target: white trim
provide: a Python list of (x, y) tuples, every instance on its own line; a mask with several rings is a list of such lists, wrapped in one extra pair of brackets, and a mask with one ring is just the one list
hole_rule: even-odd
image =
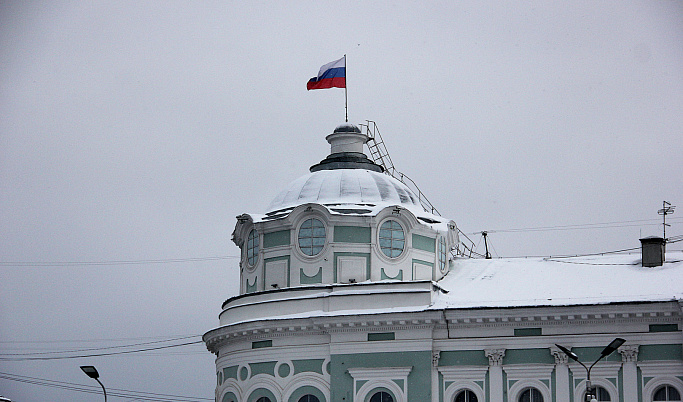
[[(597, 378), (594, 376), (590, 376), (592, 377), (591, 382), (592, 386), (599, 386), (605, 389), (609, 393), (611, 402), (619, 402), (619, 392), (616, 386), (610, 381), (606, 379), (602, 378)], [(574, 402), (584, 402), (584, 395), (586, 391), (586, 380), (584, 379), (577, 384), (574, 388)]]
[[(443, 382), (444, 402), (451, 402), (456, 395), (464, 389), (468, 389), (476, 395), (478, 401), (485, 402), (485, 390), (478, 384), (474, 381), (482, 381), (485, 385), (486, 375), (488, 371), (488, 366), (460, 366), (458, 367), (438, 367), (438, 371), (443, 377)], [(446, 382), (452, 382), (447, 388)]]
[[(551, 393), (547, 386), (544, 383), (537, 379), (525, 379), (521, 379), (516, 382), (508, 389), (509, 402), (518, 402), (520, 396), (522, 392), (529, 388), (534, 388), (538, 390), (542, 395), (544, 402), (552, 402), (552, 398)], [(508, 381), (510, 380), (508, 377)]]
[(269, 375), (263, 374), (259, 374), (249, 379), (250, 383), (249, 387), (245, 390), (243, 398), (246, 402), (255, 390), (262, 388), (271, 392), (275, 397), (277, 401), (281, 401), (283, 391), (282, 387), (278, 384), (276, 379)]
[(642, 398), (643, 402), (652, 402), (653, 394), (660, 386), (667, 385), (671, 386), (677, 389), (679, 395), (683, 395), (683, 381), (673, 376), (669, 375), (664, 375), (653, 379), (649, 381), (643, 388), (643, 393)]
[(483, 389), (474, 381), (470, 380), (458, 380), (448, 386), (444, 391), (444, 402), (452, 402), (459, 392), (466, 390), (473, 392), (476, 396), (478, 401), (485, 402), (485, 393)]
[(331, 402), (330, 384), (319, 374), (305, 373), (301, 373), (294, 376), (284, 388), (282, 393), (283, 397), (282, 402), (288, 402), (292, 394), (300, 388), (307, 386), (315, 388), (323, 394), (327, 402)]
[[(379, 368), (354, 368), (348, 369), (348, 373), (353, 377), (354, 381), (353, 385), (354, 393), (354, 402), (365, 402), (365, 400), (372, 391), (378, 388), (385, 388), (391, 391), (397, 400), (393, 402), (406, 402), (408, 395), (408, 376), (412, 370), (412, 367), (381, 367)], [(368, 381), (359, 389), (356, 393), (356, 387), (357, 381)], [(402, 380), (404, 385), (404, 389), (398, 386), (393, 380)]]

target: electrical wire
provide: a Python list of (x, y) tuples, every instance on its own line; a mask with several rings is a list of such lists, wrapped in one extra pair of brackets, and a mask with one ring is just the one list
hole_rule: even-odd
[[(487, 230), (488, 233), (505, 233), (528, 232), (544, 231), (567, 230), (580, 230), (606, 228), (616, 228), (638, 226), (652, 226), (661, 225), (661, 222), (655, 223), (653, 218), (646, 220), (636, 220), (611, 222), (593, 223), (584, 224), (566, 225), (548, 226), (524, 228), (503, 229), (491, 230)], [(480, 231), (467, 234), (473, 235), (482, 233)], [(672, 218), (670, 220), (683, 219), (683, 217), (679, 218)], [(650, 223), (643, 223), (645, 222), (652, 222)]]
[(197, 257), (185, 258), (163, 259), (129, 260), (95, 261), (74, 261), (40, 262), (34, 261), (30, 262), (20, 261), (0, 261), (0, 266), (31, 267), (57, 267), (80, 266), (105, 266), (128, 265), (160, 264), (181, 263), (211, 261), (234, 259), (239, 259), (239, 256), (212, 256), (208, 257)]
[[(186, 396), (156, 393), (113, 388), (107, 388), (107, 395), (115, 397), (126, 398), (134, 398), (138, 400), (165, 402), (186, 402), (213, 401), (213, 398), (197, 397)], [(97, 394), (101, 393), (100, 387), (60, 381), (39, 378), (8, 373), (0, 372), (0, 379), (62, 389), (80, 392)]]
[(163, 349), (179, 347), (203, 343), (203, 340), (188, 342), (179, 344), (154, 347), (135, 350), (113, 352), (90, 354), (81, 355), (61, 356), (16, 357), (0, 357), (0, 361), (20, 361), (43, 360), (56, 360), (69, 359), (93, 357), (109, 356), (144, 352)]
[(0, 357), (3, 356), (27, 356), (36, 355), (59, 354), (82, 352), (100, 350), (116, 349), (125, 348), (129, 348), (135, 346), (139, 346), (167, 342), (198, 337), (201, 337), (201, 335), (192, 335), (190, 336), (186, 336), (155, 341), (138, 343), (125, 345), (103, 347), (97, 348), (93, 348), (77, 349), (61, 351), (37, 352), (11, 353), (0, 353)]

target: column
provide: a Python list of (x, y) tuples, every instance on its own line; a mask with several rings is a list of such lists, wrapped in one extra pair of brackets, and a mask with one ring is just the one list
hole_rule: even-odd
[(489, 386), (490, 402), (503, 402), (503, 391), (504, 389), (502, 364), (505, 353), (505, 349), (485, 349), (485, 355), (489, 360)]
[(639, 398), (638, 392), (637, 375), (637, 361), (639, 345), (624, 345), (618, 348), (618, 352), (622, 355), (623, 385), (624, 395), (624, 402), (638, 402)]
[(570, 384), (568, 360), (568, 356), (556, 347), (551, 347), (550, 350), (555, 359), (556, 385), (555, 393), (557, 402), (570, 402)]

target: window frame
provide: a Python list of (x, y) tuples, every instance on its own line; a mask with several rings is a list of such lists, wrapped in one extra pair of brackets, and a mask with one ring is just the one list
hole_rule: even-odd
[[(382, 257), (391, 261), (395, 261), (401, 258), (407, 254), (406, 251), (408, 248), (408, 231), (405, 224), (395, 217), (391, 216), (381, 221), (377, 227), (377, 246)], [(398, 250), (394, 246), (394, 241), (399, 241), (392, 236), (388, 238), (382, 236), (383, 226), (392, 223), (398, 225), (403, 235), (403, 246), (400, 253), (394, 256), (386, 254), (382, 245), (382, 240), (387, 238), (390, 242), (389, 250)], [(398, 230), (395, 228), (391, 228), (387, 230), (394, 232)]]
[[(437, 263), (439, 271), (443, 274), (447, 273), (448, 263), (448, 247), (447, 242), (444, 236), (439, 236), (437, 240), (436, 249), (437, 259)], [(442, 245), (443, 247), (443, 253), (442, 250)]]
[[(522, 402), (522, 398), (526, 392), (530, 392), (529, 398), (529, 402), (546, 402), (542, 392), (540, 390), (533, 386), (529, 386), (524, 388), (518, 393), (518, 394), (516, 398), (516, 402)], [(539, 401), (533, 399), (533, 393), (534, 391), (540, 396), (541, 400)]]
[[(327, 246), (329, 237), (328, 228), (329, 226), (325, 220), (321, 217), (316, 215), (314, 216), (308, 215), (301, 220), (296, 229), (296, 249), (304, 258), (309, 259), (315, 259), (320, 257), (324, 252)], [(314, 222), (312, 221), (318, 221), (322, 226), (324, 233), (323, 243), (320, 249), (317, 253), (313, 254), (309, 254), (305, 252), (300, 243), (301, 237), (301, 231), (304, 225), (311, 220), (311, 237), (305, 237), (311, 239), (311, 248), (313, 248), (313, 241), (316, 237), (313, 236), (313, 231), (315, 227), (313, 226)]]
[[(452, 402), (456, 402), (458, 397), (462, 394), (465, 393), (465, 402), (476, 402), (480, 401), (476, 393), (472, 390), (468, 388), (462, 388), (457, 391), (453, 397)], [(474, 401), (471, 401), (470, 398), (467, 398), (467, 393), (472, 394), (470, 395), (474, 397)]]
[[(652, 391), (651, 398), (652, 402), (677, 402), (683, 400), (680, 390), (676, 387), (668, 383), (663, 384), (659, 385)], [(665, 389), (666, 399), (660, 400), (655, 399), (655, 395), (662, 389)], [(670, 399), (670, 389), (675, 390), (678, 394), (678, 399)]]
[[(245, 243), (245, 260), (247, 267), (251, 269), (255, 268), (258, 264), (260, 256), (261, 245), (260, 244), (260, 233), (256, 228), (252, 228), (247, 235), (247, 239)], [(255, 234), (254, 235), (253, 239), (251, 234)], [(253, 249), (253, 256), (251, 254)], [(252, 238), (254, 241), (252, 242)]]

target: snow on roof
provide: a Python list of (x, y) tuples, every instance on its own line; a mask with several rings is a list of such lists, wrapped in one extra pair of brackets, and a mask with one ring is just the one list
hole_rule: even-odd
[(641, 267), (641, 253), (598, 256), (589, 256), (566, 258), (530, 258), (480, 259), (458, 259), (449, 273), (437, 283), (449, 292), (437, 296), (431, 309), (457, 308), (507, 307), (576, 305), (630, 302), (645, 302), (683, 300), (683, 252), (669, 252), (663, 267)]
[(424, 225), (443, 232), (448, 232), (448, 224), (453, 221), (425, 211), (418, 198), (407, 186), (396, 179), (386, 174), (363, 169), (338, 169), (336, 170), (323, 170), (305, 175), (293, 181), (272, 201), (267, 210), (266, 214), (250, 214), (254, 222), (277, 219), (287, 216), (292, 210), (298, 206), (311, 203), (322, 205), (333, 215), (366, 216), (376, 216), (379, 212), (388, 207), (399, 206), (408, 210)]
[(271, 203), (266, 211), (274, 211), (309, 203), (325, 204), (330, 203), (355, 204), (391, 204), (422, 208), (418, 198), (406, 185), (386, 174), (363, 169), (338, 169), (336, 170), (323, 170), (307, 174), (291, 182)]

